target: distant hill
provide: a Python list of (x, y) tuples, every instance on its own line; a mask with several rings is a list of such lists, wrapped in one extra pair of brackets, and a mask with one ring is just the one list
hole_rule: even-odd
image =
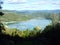
[(15, 11), (17, 12), (28, 13), (40, 12), (47, 12), (51, 13), (55, 12), (56, 13), (60, 13), (60, 10), (58, 9), (56, 10), (27, 10)]
[(29, 15), (25, 15), (24, 13), (15, 12), (15, 11), (4, 10), (2, 11), (4, 14), (1, 18), (2, 21), (22, 21), (27, 20), (32, 18), (27, 16)]
[(55, 14), (60, 15), (60, 10), (24, 10), (20, 11), (12, 10), (4, 10), (1, 12), (4, 12), (4, 16), (2, 16), (1, 20), (4, 21), (23, 21), (28, 20), (34, 18), (38, 18), (39, 17), (49, 19), (51, 14), (57, 13)]

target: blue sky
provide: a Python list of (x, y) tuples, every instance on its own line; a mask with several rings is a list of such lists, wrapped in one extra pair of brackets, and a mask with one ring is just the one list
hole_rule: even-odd
[(2, 6), (4, 10), (53, 10), (60, 9), (60, 0), (2, 0), (4, 3)]

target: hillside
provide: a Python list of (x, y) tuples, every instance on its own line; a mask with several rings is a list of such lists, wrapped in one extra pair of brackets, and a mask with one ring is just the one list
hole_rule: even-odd
[(25, 10), (21, 11), (9, 10), (3, 10), (4, 14), (5, 15), (1, 17), (1, 20), (4, 21), (24, 21), (34, 18), (41, 18), (50, 19), (50, 16), (54, 14), (55, 13), (57, 14), (55, 15), (60, 15), (60, 10), (35, 10), (37, 11), (31, 10)]
[(22, 21), (27, 20), (32, 18), (30, 16), (19, 13), (12, 11), (4, 11), (3, 10), (4, 14), (1, 18), (2, 21)]

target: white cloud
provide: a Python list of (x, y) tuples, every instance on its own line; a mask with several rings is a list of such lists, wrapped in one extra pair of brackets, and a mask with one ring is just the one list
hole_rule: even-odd
[(3, 2), (10, 3), (20, 3), (27, 2), (27, 0), (7, 0), (6, 2), (6, 0)]
[(43, 1), (38, 1), (36, 2), (31, 3), (33, 4), (47, 4), (49, 2)]
[[(60, 0), (3, 0), (7, 3), (9, 3), (10, 7), (7, 5), (9, 4), (6, 4), (8, 8), (12, 7), (11, 9), (17, 9), (15, 10), (23, 9), (56, 9), (54, 8), (58, 9), (59, 8), (60, 10)], [(19, 4), (18, 5), (18, 3), (19, 3)], [(5, 7), (6, 7), (6, 6), (5, 5)], [(46, 8), (44, 8), (44, 7), (45, 7)]]
[(3, 0), (7, 3), (16, 4), (26, 4), (24, 3), (29, 4), (29, 3), (32, 4), (37, 5), (41, 5), (44, 4), (42, 5), (49, 4), (60, 5), (60, 1), (58, 0), (30, 0), (32, 1), (28, 0)]
[(55, 1), (57, 2), (53, 2), (53, 4), (58, 5), (60, 5), (60, 1)]
[(54, 0), (38, 0), (40, 1), (32, 2), (32, 4), (43, 5), (49, 5), (47, 4), (52, 5), (50, 4), (55, 5), (60, 5), (60, 1), (58, 0), (52, 1)]

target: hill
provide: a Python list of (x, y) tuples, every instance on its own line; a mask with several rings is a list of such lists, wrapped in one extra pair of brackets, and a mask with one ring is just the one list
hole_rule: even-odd
[(60, 10), (24, 10), (20, 11), (12, 10), (3, 10), (4, 14), (5, 15), (1, 17), (1, 20), (4, 21), (24, 21), (34, 18), (41, 18), (50, 19), (50, 16), (54, 14), (55, 13), (57, 14), (55, 15), (60, 15)]

